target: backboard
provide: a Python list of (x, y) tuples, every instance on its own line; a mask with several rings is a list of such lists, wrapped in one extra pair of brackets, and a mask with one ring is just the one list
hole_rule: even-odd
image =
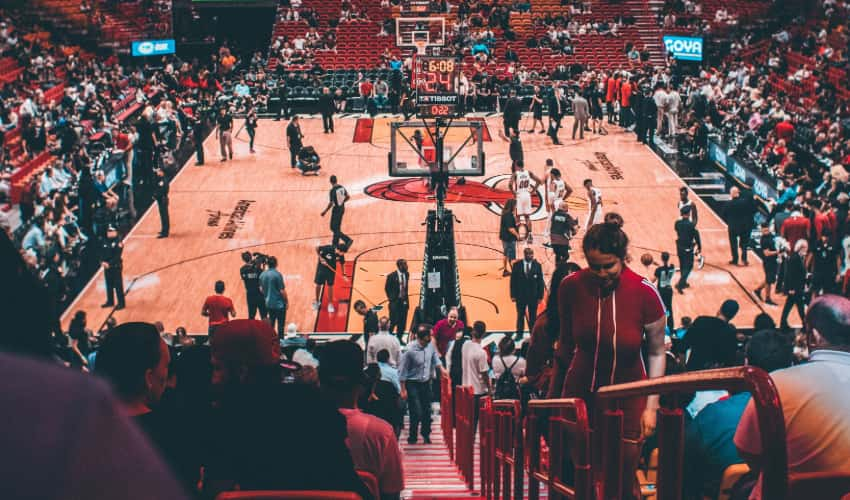
[(396, 45), (401, 48), (416, 48), (419, 53), (427, 52), (427, 49), (434, 46), (441, 47), (445, 45), (446, 38), (445, 27), (445, 19), (441, 17), (398, 17), (396, 20)]
[(443, 166), (448, 176), (484, 176), (485, 163), (483, 145), (483, 130), (481, 122), (452, 121), (441, 123), (438, 128), (434, 119), (421, 121), (399, 122), (390, 123), (391, 128), (389, 162), (389, 175), (393, 177), (426, 177), (438, 172), (440, 167), (437, 157), (437, 128), (443, 136)]

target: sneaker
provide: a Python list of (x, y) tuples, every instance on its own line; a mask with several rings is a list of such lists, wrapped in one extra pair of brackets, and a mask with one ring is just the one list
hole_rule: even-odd
[(506, 270), (504, 270), (502, 274), (502, 277), (507, 277), (511, 276), (511, 272)]
[(314, 301), (312, 304), (312, 309), (317, 312), (320, 306), (320, 302), (318, 301)]
[(777, 303), (770, 299), (766, 300), (765, 303), (769, 305), (775, 306), (779, 305)]
[(430, 437), (426, 436), (423, 436), (423, 444), (429, 445), (432, 444)]
[(407, 439), (407, 443), (411, 445), (416, 444), (417, 442), (417, 438), (410, 437)]
[(335, 312), (335, 308), (334, 308), (333, 304), (328, 304), (328, 305), (327, 309), (328, 313), (333, 313)]

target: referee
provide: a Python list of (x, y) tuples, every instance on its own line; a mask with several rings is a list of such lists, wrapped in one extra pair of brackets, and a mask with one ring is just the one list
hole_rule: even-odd
[(675, 287), (681, 295), (684, 289), (689, 287), (687, 280), (694, 266), (694, 258), (695, 254), (701, 254), (701, 242), (700, 235), (694, 224), (690, 219), (691, 209), (687, 206), (683, 206), (680, 210), (681, 218), (675, 224), (674, 228), (677, 235), (676, 245), (680, 268), (680, 279)]
[(333, 234), (332, 245), (346, 251), (350, 248), (353, 240), (342, 232), (341, 227), (342, 219), (345, 212), (345, 203), (349, 201), (350, 197), (346, 190), (338, 181), (336, 175), (331, 175), (330, 182), (332, 186), (329, 192), (329, 203), (320, 215), (324, 217), (327, 212), (331, 210), (330, 228)]

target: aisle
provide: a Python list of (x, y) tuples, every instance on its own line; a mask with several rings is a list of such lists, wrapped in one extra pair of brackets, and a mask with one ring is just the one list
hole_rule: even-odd
[[(402, 447), (405, 487), (402, 498), (414, 500), (441, 499), (477, 499), (482, 498), (475, 492), (468, 490), (457, 468), (451, 461), (444, 440), (440, 424), (439, 415), (435, 413), (432, 424), (431, 445), (422, 444), (421, 436), (417, 444), (413, 445), (407, 444), (409, 422), (406, 415), (405, 420), (405, 427), (399, 440)], [(478, 444), (476, 439), (475, 468), (478, 471)]]

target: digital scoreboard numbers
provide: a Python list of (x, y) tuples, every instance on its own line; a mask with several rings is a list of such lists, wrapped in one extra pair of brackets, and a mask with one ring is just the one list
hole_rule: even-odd
[(415, 59), (414, 71), (415, 77), (416, 103), (419, 109), (420, 116), (427, 117), (444, 117), (453, 116), (456, 112), (459, 100), (458, 91), (456, 87), (458, 78), (460, 74), (460, 64), (452, 57), (430, 56), (418, 55)]

